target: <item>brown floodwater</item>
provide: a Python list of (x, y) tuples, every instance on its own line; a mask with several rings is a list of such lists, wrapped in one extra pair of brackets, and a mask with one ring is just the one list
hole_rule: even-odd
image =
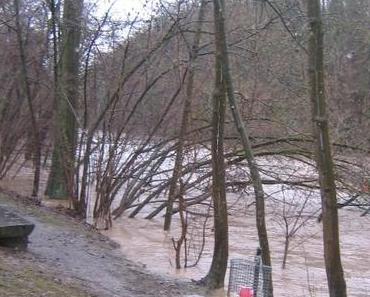
[[(286, 269), (281, 269), (284, 247), (284, 230), (281, 225), (282, 219), (278, 214), (282, 210), (276, 211), (276, 203), (270, 202), (267, 206), (267, 220), (273, 266), (274, 295), (277, 297), (284, 296), (304, 297), (311, 296), (319, 297), (328, 296), (323, 258), (322, 237), (322, 226), (314, 220), (310, 220), (303, 226), (292, 240), (290, 246)], [(141, 264), (151, 272), (183, 279), (201, 279), (207, 272), (212, 258), (212, 233), (210, 221), (207, 228), (205, 249), (202, 258), (196, 267), (177, 270), (175, 266), (174, 249), (172, 243), (172, 238), (179, 238), (179, 219), (175, 217), (171, 231), (166, 233), (162, 229), (163, 220), (160, 216), (151, 220), (146, 220), (141, 217), (130, 219), (126, 215), (116, 220), (112, 229), (103, 233), (120, 244), (122, 252), (130, 259)], [(348, 296), (355, 297), (370, 297), (370, 291), (370, 216), (360, 217), (361, 211), (348, 209), (342, 209), (339, 213), (340, 222), (341, 250), (345, 277), (347, 282)], [(235, 204), (230, 213), (230, 226), (229, 230), (230, 244), (230, 259), (235, 258), (253, 259), (258, 243), (255, 225), (255, 220), (253, 208), (240, 207)], [(9, 178), (3, 179), (0, 183), (1, 187), (27, 195), (31, 192), (32, 178), (32, 169), (23, 167), (22, 172), (16, 179)], [(190, 239), (195, 242), (199, 241), (199, 235), (194, 235)], [(42, 173), (42, 185), (45, 186), (46, 174)], [(216, 292), (215, 296), (219, 297), (224, 296), (224, 292)], [(229, 194), (230, 198), (233, 202), (234, 194)], [(199, 223), (195, 223), (194, 227), (200, 227)]]
[[(286, 268), (281, 269), (284, 247), (284, 233), (272, 211), (268, 217), (268, 227), (273, 266), (274, 295), (302, 297), (313, 296), (328, 296), (324, 266), (322, 242), (322, 230), (321, 225), (315, 221), (307, 223), (291, 241), (291, 249), (289, 253)], [(179, 231), (178, 220), (175, 220), (171, 232), (163, 232), (162, 227), (163, 221), (160, 217), (149, 221), (142, 218), (134, 218), (122, 217), (115, 221), (114, 228), (103, 233), (119, 243), (124, 254), (134, 261), (138, 262), (152, 272), (174, 277), (192, 279), (199, 279), (207, 273), (211, 261), (212, 251), (212, 246), (210, 234), (201, 260), (197, 267), (177, 270), (175, 266), (174, 249), (172, 243), (172, 238), (178, 238)], [(340, 229), (342, 258), (349, 296), (356, 297), (370, 296), (370, 259), (369, 255), (370, 241), (370, 217), (360, 217), (361, 212), (348, 210), (340, 210)], [(229, 230), (230, 242), (230, 258), (238, 258), (253, 259), (257, 245), (258, 247), (254, 214), (251, 209), (238, 214), (234, 212), (230, 217), (230, 226)], [(225, 296), (220, 291), (216, 296)]]

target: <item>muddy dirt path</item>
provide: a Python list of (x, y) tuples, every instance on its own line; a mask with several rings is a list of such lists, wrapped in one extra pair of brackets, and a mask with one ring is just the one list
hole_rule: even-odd
[[(86, 292), (87, 296), (108, 297), (181, 296), (204, 295), (199, 288), (194, 287), (190, 282), (183, 282), (169, 278), (165, 278), (150, 274), (143, 268), (124, 258), (117, 244), (103, 236), (89, 229), (77, 220), (43, 207), (39, 207), (27, 204), (7, 195), (0, 194), (0, 204), (6, 206), (35, 224), (35, 229), (31, 235), (28, 250), (24, 252), (12, 252), (8, 250), (0, 249), (0, 255), (6, 258), (7, 267), (12, 266), (12, 261), (19, 265), (25, 265), (40, 273), (49, 276), (55, 281), (77, 287), (80, 292)], [(46, 289), (42, 296), (85, 296), (84, 294), (67, 292), (63, 295), (49, 294)], [(3, 275), (6, 269), (0, 271)]]

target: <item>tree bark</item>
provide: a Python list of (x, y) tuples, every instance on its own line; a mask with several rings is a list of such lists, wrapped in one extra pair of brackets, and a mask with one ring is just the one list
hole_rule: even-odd
[[(264, 193), (261, 178), (251, 145), (248, 131), (244, 124), (235, 99), (233, 83), (230, 72), (229, 65), (229, 59), (228, 55), (224, 22), (223, 9), (218, 10), (216, 22), (218, 23), (219, 30), (216, 33), (216, 40), (220, 41), (215, 45), (219, 47), (217, 53), (219, 54), (222, 61), (222, 74), (226, 88), (230, 107), (236, 127), (239, 133), (242, 143), (246, 159), (250, 170), (251, 178), (255, 194), (256, 204), (256, 222), (260, 246), (262, 251), (262, 261), (264, 265), (271, 266), (271, 261), (269, 245), (265, 219), (265, 212)], [(272, 281), (270, 284), (270, 296), (273, 296), (272, 289)], [(223, 0), (218, 0), (218, 2), (223, 4)]]
[(24, 45), (22, 30), (20, 19), (19, 8), (19, 0), (14, 0), (15, 15), (16, 21), (16, 26), (17, 36), (21, 61), (21, 68), (22, 88), (25, 96), (27, 100), (28, 107), (30, 112), (32, 132), (31, 149), (32, 154), (33, 158), (33, 163), (35, 168), (34, 175), (32, 193), (32, 197), (37, 198), (39, 193), (40, 178), (41, 170), (41, 147), (39, 129), (35, 113), (35, 109), (33, 105), (31, 92), (30, 83), (28, 76), (26, 56)]
[(64, 0), (63, 16), (62, 49), (58, 51), (62, 53), (60, 64), (61, 67), (57, 81), (56, 90), (56, 109), (54, 137), (54, 149), (52, 157), (52, 163), (47, 186), (46, 193), (50, 198), (61, 199), (70, 198), (77, 209), (78, 207), (75, 190), (74, 174), (75, 168), (76, 126), (76, 110), (79, 93), (79, 52), (81, 29), (81, 23), (83, 4), (83, 0)]
[(229, 60), (227, 50), (225, 31), (223, 30), (221, 38), (222, 38), (223, 75), (225, 82), (228, 96), (229, 104), (235, 124), (240, 136), (244, 152), (250, 171), (251, 177), (256, 199), (256, 219), (259, 239), (262, 251), (262, 257), (264, 265), (271, 266), (271, 261), (265, 220), (265, 216), (264, 193), (261, 178), (252, 148), (249, 136), (249, 133), (244, 123), (235, 99), (235, 94), (232, 80), (229, 67)]
[(339, 229), (338, 214), (336, 192), (334, 168), (329, 135), (328, 118), (326, 111), (326, 103), (324, 83), (323, 42), (323, 37), (321, 15), (320, 0), (307, 0), (308, 16), (310, 23), (309, 52), (309, 85), (312, 110), (313, 133), (315, 138), (317, 167), (319, 172), (320, 189), (322, 205), (323, 239), (325, 264), (330, 297), (346, 297), (346, 285), (341, 262), (339, 238)]
[(214, 0), (215, 39), (216, 47), (216, 58), (215, 65), (216, 74), (215, 89), (213, 99), (212, 137), (212, 195), (214, 211), (214, 249), (212, 261), (210, 269), (207, 275), (202, 281), (209, 289), (214, 289), (223, 287), (227, 267), (228, 255), (228, 223), (227, 206), (225, 186), (225, 171), (224, 148), (224, 127), (226, 103), (226, 87), (222, 72), (223, 67), (222, 58), (222, 41), (220, 38), (220, 34), (223, 24), (219, 19), (223, 17), (220, 13), (224, 8), (223, 2), (218, 0)]

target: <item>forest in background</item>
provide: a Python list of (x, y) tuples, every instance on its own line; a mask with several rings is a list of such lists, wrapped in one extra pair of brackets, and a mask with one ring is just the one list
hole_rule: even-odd
[[(256, 206), (263, 210), (261, 202), (272, 197), (263, 194), (263, 186), (274, 184), (305, 191), (308, 195), (324, 187), (317, 162), (315, 123), (326, 126), (319, 114), (316, 118), (312, 112), (312, 72), (326, 74), (321, 94), (326, 96), (327, 110), (324, 120), (328, 123), (338, 199), (335, 208), (360, 207), (364, 216), (369, 212), (369, 130), (370, 102), (369, 97), (370, 73), (370, 2), (362, 0), (332, 0), (321, 3), (322, 31), (324, 38), (322, 71), (309, 58), (315, 49), (310, 40), (314, 31), (308, 4), (315, 1), (282, 0), (270, 1), (200, 1), (159, 1), (149, 16), (134, 15), (118, 20), (111, 17), (109, 11), (102, 17), (96, 17), (97, 6), (87, 1), (46, 1), (0, 1), (0, 55), (3, 62), (0, 73), (0, 178), (22, 171), (22, 166), (34, 166), (32, 197), (39, 199), (44, 195), (57, 199), (70, 199), (74, 209), (98, 228), (110, 228), (113, 219), (127, 213), (131, 218), (143, 211), (148, 219), (164, 214), (164, 228), (169, 230), (173, 214), (178, 214), (183, 227), (178, 240), (174, 240), (175, 249), (180, 251), (187, 234), (186, 215), (198, 212), (215, 217), (215, 236), (220, 230), (219, 245), (216, 237), (215, 260), (228, 230), (225, 213), (226, 193), (237, 192), (247, 196), (256, 196)], [(256, 210), (261, 248), (267, 240), (262, 213)], [(211, 287), (220, 287), (224, 276), (209, 273), (204, 282)], [(225, 270), (222, 251), (219, 262), (210, 272)], [(46, 186), (39, 183), (41, 172), (47, 172), (49, 176)], [(313, 217), (322, 216), (325, 224), (325, 209), (322, 214), (316, 212)], [(268, 255), (263, 253), (264, 263), (269, 264)], [(234, 113), (235, 108), (239, 115), (239, 125)], [(243, 136), (243, 126), (249, 134)], [(310, 168), (304, 173), (298, 168)], [(179, 253), (177, 265), (182, 265)], [(331, 296), (345, 296), (343, 292)], [(214, 9), (219, 4), (225, 8)]]

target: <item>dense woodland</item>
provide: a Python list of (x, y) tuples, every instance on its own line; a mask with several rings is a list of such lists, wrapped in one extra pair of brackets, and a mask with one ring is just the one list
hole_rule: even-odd
[[(269, 185), (321, 196), (322, 210), (310, 214), (310, 219), (319, 219), (323, 225), (326, 269), (330, 296), (347, 296), (339, 252), (338, 209), (345, 207), (360, 208), (358, 219), (370, 212), (369, 190), (370, 166), (369, 160), (370, 142), (370, 2), (365, 0), (242, 0), (189, 0), (146, 2), (153, 10), (147, 13), (124, 15), (119, 20), (108, 12), (99, 17), (97, 4), (87, 0), (0, 0), (0, 53), (2, 64), (0, 76), (0, 178), (21, 173), (23, 167), (32, 167), (34, 171), (32, 197), (38, 201), (45, 195), (53, 199), (69, 199), (74, 210), (97, 228), (110, 228), (117, 217), (142, 215), (146, 218), (163, 217), (164, 229), (170, 230), (173, 216), (178, 219), (182, 227), (178, 238), (173, 240), (177, 268), (185, 265), (182, 249), (187, 239), (191, 223), (187, 217), (213, 218), (215, 240), (213, 261), (208, 275), (199, 282), (211, 288), (223, 287), (228, 251), (228, 193), (238, 193), (242, 199), (232, 203), (244, 207), (246, 197), (251, 198), (256, 208), (256, 226), (264, 264), (271, 265), (265, 218), (265, 202), (274, 198), (264, 192), (264, 187)], [(299, 215), (310, 198), (306, 198), (296, 210)], [(47, 184), (40, 183), (41, 173), (48, 173)]]

